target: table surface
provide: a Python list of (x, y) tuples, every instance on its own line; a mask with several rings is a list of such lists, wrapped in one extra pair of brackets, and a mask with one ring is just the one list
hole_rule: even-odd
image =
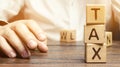
[(107, 63), (85, 63), (84, 60), (85, 62), (84, 55), (84, 44), (83, 42), (69, 43), (52, 42), (48, 43), (49, 44), (48, 48), (49, 46), (49, 52), (47, 53), (41, 53), (38, 51), (37, 50), (33, 51), (32, 52), (32, 57), (31, 55), (30, 59), (13, 58), (12, 59), (8, 58), (0, 58), (0, 66), (5, 67), (9, 67), (7, 66), (12, 67), (14, 66), (17, 67), (15, 66), (19, 67), (23, 66), (24, 67), (41, 67), (39, 66), (44, 67), (69, 67), (67, 66), (72, 67), (94, 67), (92, 66), (97, 67), (95, 66), (102, 67), (120, 67), (120, 41), (114, 41), (112, 46), (107, 48)]

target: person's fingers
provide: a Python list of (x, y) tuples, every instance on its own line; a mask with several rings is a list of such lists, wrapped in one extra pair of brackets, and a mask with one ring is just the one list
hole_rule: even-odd
[(25, 46), (21, 41), (14, 31), (9, 28), (7, 29), (6, 30), (3, 35), (8, 41), (15, 50), (16, 48), (16, 50), (23, 58), (27, 58), (30, 57), (30, 53), (28, 49), (26, 48), (25, 47)]
[(2, 50), (8, 57), (12, 58), (16, 57), (16, 53), (15, 52), (12, 48), (8, 43), (4, 37), (0, 36), (0, 50)]
[(47, 39), (46, 35), (45, 34), (41, 29), (37, 23), (35, 21), (29, 20), (30, 21), (26, 21), (26, 24), (30, 30), (31, 30), (38, 40), (43, 41)]
[(38, 48), (40, 52), (44, 52), (44, 53), (48, 51), (47, 42), (47, 40), (43, 41), (45, 42), (40, 42), (39, 40), (38, 44)]
[(36, 40), (37, 40), (35, 36), (31, 33), (25, 24), (21, 23), (17, 24), (14, 28), (15, 31), (19, 36), (27, 45), (30, 49), (34, 49), (37, 48), (37, 44)]
[(28, 27), (34, 34), (39, 41), (38, 42), (38, 48), (40, 51), (41, 52), (47, 52), (48, 51), (47, 42), (47, 38), (45, 34), (38, 25), (35, 21), (30, 20), (26, 22), (26, 24)]
[[(21, 36), (20, 34), (22, 33), (22, 36), (28, 37), (28, 40), (32, 39), (32, 37), (31, 36), (33, 36), (33, 38), (35, 38), (36, 39), (37, 46), (39, 50), (40, 50), (41, 52), (47, 52), (48, 50), (47, 44), (43, 42), (46, 42), (47, 41), (47, 38), (45, 34), (39, 27), (38, 24), (35, 21), (29, 20), (28, 21), (21, 21), (21, 22), (26, 22), (24, 23), (25, 25), (22, 24), (19, 24), (17, 26), (15, 26), (15, 30)], [(22, 39), (26, 39), (24, 37), (22, 37)], [(30, 36), (28, 32), (30, 32)], [(25, 34), (27, 32), (27, 35)], [(20, 25), (22, 25), (20, 26)], [(18, 29), (18, 28), (20, 28)], [(31, 35), (31, 34), (33, 34)], [(23, 26), (22, 26), (23, 25)], [(37, 38), (37, 39), (36, 38)], [(26, 40), (25, 40), (26, 41)], [(28, 47), (29, 47), (29, 46)]]

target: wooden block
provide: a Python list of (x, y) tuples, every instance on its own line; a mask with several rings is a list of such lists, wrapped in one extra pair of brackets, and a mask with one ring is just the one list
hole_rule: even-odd
[(85, 43), (105, 43), (105, 26), (103, 25), (87, 25), (89, 26), (85, 26), (84, 29), (84, 39)]
[(104, 24), (106, 20), (105, 17), (105, 5), (101, 4), (87, 4), (86, 11), (86, 19), (87, 25), (92, 24)]
[(60, 41), (63, 42), (75, 42), (76, 40), (76, 31), (74, 30), (62, 30), (60, 33)]
[(105, 32), (106, 44), (108, 46), (112, 46), (112, 32)]
[(99, 45), (101, 44), (84, 44), (86, 45), (86, 49), (85, 52), (86, 50), (85, 54), (86, 58), (85, 56), (85, 60), (88, 64), (88, 62), (106, 62), (106, 44), (105, 43), (103, 44)]

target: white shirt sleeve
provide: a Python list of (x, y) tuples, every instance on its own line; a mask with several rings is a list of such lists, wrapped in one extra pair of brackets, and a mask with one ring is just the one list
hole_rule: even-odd
[(77, 31), (77, 35), (76, 37), (77, 41), (81, 41), (83, 40), (84, 32), (83, 34), (84, 30), (84, 24), (86, 23), (85, 19), (86, 21), (86, 16), (85, 12), (86, 14), (85, 6), (86, 8), (86, 3), (91, 4), (105, 4), (106, 6), (106, 22), (109, 23), (112, 17), (111, 6), (111, 0), (87, 0), (87, 3), (86, 0), (27, 0), (25, 1), (27, 8), (25, 10), (25, 18), (28, 19), (32, 19), (37, 21), (42, 29), (46, 32), (47, 32), (47, 37), (48, 35), (49, 40), (59, 41), (60, 37), (59, 32), (63, 29), (75, 29)]
[(0, 21), (5, 21), (6, 23), (9, 19), (18, 14), (20, 10), (23, 5), (24, 1), (23, 3), (23, 0), (1, 0), (0, 5)]
[(59, 41), (60, 41), (60, 31), (63, 30), (69, 29), (70, 31), (72, 29), (76, 30), (76, 40), (78, 41), (82, 41), (83, 39), (84, 31), (83, 33), (84, 29), (85, 19), (86, 14), (85, 16), (85, 10), (86, 4), (85, 0), (25, 0), (26, 7), (24, 15), (25, 19), (32, 19), (38, 22), (39, 26), (46, 32), (47, 32), (46, 34), (48, 38), (48, 40)]

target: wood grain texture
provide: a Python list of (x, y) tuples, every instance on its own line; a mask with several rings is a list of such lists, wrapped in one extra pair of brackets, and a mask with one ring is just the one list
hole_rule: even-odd
[[(0, 66), (3, 67), (9, 67), (7, 66), (12, 67), (119, 67), (120, 65), (120, 41), (113, 41), (113, 46), (108, 48), (107, 49), (107, 61), (106, 63), (102, 63), (92, 64), (85, 63), (84, 54), (84, 46), (83, 42), (72, 43), (71, 45), (71, 43), (67, 44), (68, 43), (51, 42), (47, 44), (49, 44), (51, 45), (47, 47), (49, 47), (49, 52), (47, 53), (39, 53), (39, 51), (35, 50), (37, 51), (32, 51), (32, 57), (31, 55), (30, 59), (24, 59), (16, 58), (12, 59), (8, 58), (0, 58)], [(61, 45), (58, 45), (59, 44)]]

